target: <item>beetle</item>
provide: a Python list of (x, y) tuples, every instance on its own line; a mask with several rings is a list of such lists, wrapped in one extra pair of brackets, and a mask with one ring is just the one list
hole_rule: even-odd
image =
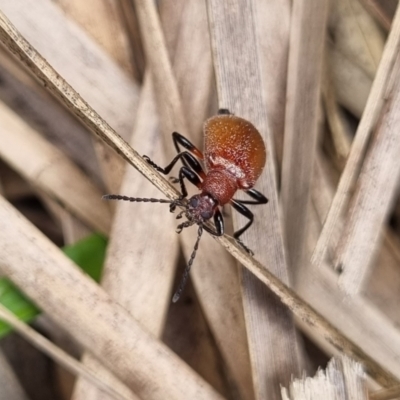
[[(269, 201), (263, 194), (253, 188), (266, 163), (266, 147), (258, 130), (248, 121), (232, 114), (226, 109), (220, 109), (217, 115), (206, 120), (204, 124), (204, 154), (182, 135), (176, 132), (172, 134), (173, 141), (178, 154), (165, 168), (160, 167), (147, 156), (142, 156), (153, 168), (165, 175), (169, 174), (177, 162), (181, 159), (183, 166), (179, 169), (179, 178), (172, 178), (172, 182), (180, 184), (181, 196), (175, 200), (140, 198), (109, 194), (102, 197), (108, 200), (122, 200), (134, 202), (157, 202), (170, 204), (170, 211), (174, 212), (177, 206), (184, 208), (175, 218), (180, 219), (184, 214), (188, 220), (178, 225), (177, 232), (181, 233), (182, 229), (198, 224), (198, 236), (192, 253), (177, 291), (173, 297), (173, 303), (178, 300), (185, 285), (198, 248), (203, 229), (215, 236), (222, 236), (224, 232), (224, 223), (221, 207), (228, 204), (249, 220), (246, 225), (234, 233), (235, 240), (248, 252), (252, 254), (251, 250), (240, 240), (240, 236), (252, 225), (255, 215), (245, 206), (249, 204), (265, 204)], [(201, 192), (186, 200), (188, 194), (185, 183), (185, 179), (197, 187)], [(244, 190), (253, 200), (238, 200), (232, 198), (238, 190)], [(215, 228), (211, 228), (203, 223), (213, 218)], [(199, 160), (203, 161), (205, 169), (203, 167)]]

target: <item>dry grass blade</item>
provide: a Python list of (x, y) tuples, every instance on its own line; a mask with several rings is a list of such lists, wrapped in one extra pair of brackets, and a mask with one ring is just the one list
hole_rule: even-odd
[[(113, 388), (117, 392), (123, 394), (125, 399), (130, 400), (140, 400), (138, 396), (128, 387), (123, 382), (117, 378), (111, 370), (106, 368), (97, 358), (87, 351), (81, 358), (81, 363), (88, 369), (95, 372), (99, 379), (100, 379), (109, 386)], [(112, 400), (113, 398), (109, 393), (105, 393), (98, 385), (91, 381), (78, 376), (78, 378), (75, 382), (72, 395), (70, 400), (78, 400), (82, 398), (86, 400)]]
[(40, 82), (31, 75), (27, 73), (23, 65), (16, 59), (10, 56), (9, 52), (0, 44), (0, 73), (2, 77), (1, 96), (4, 103), (23, 118), (31, 127), (40, 131), (41, 135), (54, 144), (70, 158), (79, 164), (96, 183), (100, 183), (101, 179), (95, 153), (92, 144), (93, 137), (83, 125), (49, 94)]
[[(335, 264), (342, 271), (339, 283), (343, 286), (346, 292), (353, 295), (359, 291), (362, 286), (363, 280), (372, 266), (372, 262), (375, 258), (376, 252), (381, 240), (381, 234), (394, 202), (397, 195), (398, 183), (400, 176), (400, 137), (398, 133), (400, 126), (400, 86), (396, 85), (393, 89), (387, 104), (382, 113), (381, 120), (377, 127), (377, 131), (373, 138), (369, 152), (363, 164), (360, 174), (356, 191), (352, 199), (347, 221), (337, 250)], [(398, 73), (392, 77), (399, 79)]]
[[(134, 204), (127, 202), (118, 202), (116, 210), (101, 284), (114, 300), (123, 306), (145, 329), (160, 339), (170, 301), (170, 294), (178, 252), (178, 237), (170, 234), (175, 229), (171, 219), (166, 220), (169, 216), (163, 215), (163, 223), (160, 227), (160, 214), (168, 213), (166, 205), (153, 205), (157, 210), (149, 209), (152, 205), (142, 203)], [(133, 135), (132, 144), (150, 157), (162, 160), (162, 144), (160, 140), (154, 146), (154, 138), (158, 136), (158, 123), (154, 101), (150, 74), (146, 74), (145, 80), (137, 112), (136, 124)], [(138, 176), (136, 171), (128, 166), (124, 176), (120, 192), (130, 196), (139, 197), (158, 198), (160, 193), (154, 186), (146, 183), (144, 177)], [(98, 399), (101, 395), (98, 389), (86, 381), (78, 381), (74, 391), (74, 400), (83, 399)], [(84, 358), (84, 363), (100, 372), (105, 368), (91, 356), (87, 354)], [(157, 247), (151, 251), (142, 251), (154, 246), (156, 242)]]
[(289, 59), (287, 99), (285, 118), (284, 149), (283, 157), (281, 193), (285, 225), (285, 231), (291, 270), (295, 276), (301, 273), (307, 259), (307, 227), (310, 193), (311, 180), (313, 172), (318, 133), (318, 125), (322, 75), (329, 2), (318, 0), (312, 2), (307, 0), (293, 3), (291, 37)]
[(85, 32), (95, 39), (108, 54), (130, 75), (137, 71), (133, 71), (131, 60), (133, 59), (132, 49), (128, 40), (125, 34), (125, 27), (121, 20), (124, 17), (120, 11), (118, 2), (93, 1), (91, 0), (83, 2), (79, 0), (55, 0), (55, 2), (66, 15), (66, 16), (75, 21), (84, 28)]
[[(163, 178), (156, 173), (119, 137), (115, 133), (80, 97), (49, 65), (21, 36), (3, 15), (0, 15), (0, 38), (13, 52), (17, 54), (36, 76), (45, 82), (48, 89), (72, 109), (80, 118), (109, 143), (113, 144), (125, 158), (129, 161), (160, 189), (167, 196), (173, 197), (178, 194)], [(362, 351), (358, 346), (350, 342), (309, 306), (305, 303), (292, 291), (262, 265), (256, 261), (226, 237), (218, 239), (236, 259), (251, 271), (279, 297), (283, 303), (287, 305), (294, 314), (304, 321), (316, 332), (324, 337), (334, 346), (343, 352), (364, 363), (367, 371), (372, 377), (386, 386), (392, 386), (396, 383), (396, 379)], [(77, 327), (83, 326), (83, 332), (79, 330), (80, 334), (85, 333), (85, 326), (89, 331), (92, 327), (88, 325), (84, 318), (77, 322)], [(127, 330), (127, 343), (132, 339), (132, 331)], [(24, 236), (24, 229), (22, 229), (20, 238), (14, 240), (19, 243)], [(23, 278), (27, 274), (24, 268), (19, 277)], [(9, 213), (13, 216), (13, 210), (6, 209), (5, 215)], [(110, 305), (106, 301), (104, 305), (105, 309), (109, 310)], [(2, 221), (8, 220), (10, 216), (3, 216)], [(68, 312), (66, 318), (76, 316)], [(76, 299), (68, 294), (69, 301)], [(106, 320), (104, 329), (108, 329)], [(114, 339), (115, 343), (119, 343), (119, 339)], [(63, 303), (61, 311), (66, 307)], [(35, 293), (31, 292), (32, 297), (35, 297)], [(53, 315), (59, 315), (57, 310)], [(109, 332), (114, 335), (119, 332)], [(87, 345), (93, 345), (92, 340)], [(18, 253), (22, 248), (18, 246)], [(117, 307), (120, 313), (125, 314)], [(111, 320), (109, 326), (113, 326)], [(103, 326), (100, 319), (99, 324)], [(16, 223), (20, 220), (16, 218)], [(89, 315), (92, 310), (88, 310)]]
[[(100, 380), (120, 394), (127, 400), (140, 400), (129, 387), (128, 387), (120, 380), (110, 370), (103, 366), (95, 356), (88, 352), (86, 352), (81, 359), (82, 366), (87, 369), (94, 372)], [(83, 376), (77, 376), (78, 379), (75, 381), (73, 393), (70, 400), (78, 400), (82, 398), (86, 400), (113, 400), (114, 397), (109, 393), (102, 390), (96, 383), (84, 378)]]
[(319, 239), (312, 257), (312, 261), (314, 265), (320, 265), (328, 249), (333, 232), (336, 226), (336, 222), (346, 206), (350, 195), (350, 190), (356, 179), (360, 168), (369, 138), (385, 99), (387, 90), (391, 75), (400, 47), (400, 7), (396, 14), (374, 82), (367, 103), (366, 107), (359, 125), (352, 145), (350, 154), (338, 186), (337, 191), (325, 222)]
[(334, 359), (329, 362), (325, 371), (319, 370), (315, 377), (296, 380), (291, 382), (289, 389), (282, 388), (282, 400), (318, 400), (322, 399), (337, 400), (347, 399), (360, 400), (368, 400), (367, 386), (364, 373), (361, 364), (357, 363), (346, 357), (339, 359)]
[(36, 77), (44, 83), (48, 90), (60, 100), (96, 134), (139, 171), (147, 176), (153, 183), (157, 187), (169, 197), (174, 198), (178, 197), (178, 192), (163, 178), (157, 173), (127, 144), (125, 140), (120, 137), (83, 99), (48, 63), (19, 33), (2, 12), (0, 15), (0, 38), (7, 48), (19, 57), (21, 61), (25, 64)]
[[(123, 306), (150, 332), (157, 337), (161, 336), (166, 316), (170, 302), (171, 290), (178, 254), (178, 236), (173, 234), (175, 229), (175, 223), (172, 215), (168, 213), (168, 205), (131, 204), (127, 202), (119, 202), (114, 220), (112, 235), (110, 240), (102, 284), (114, 299)], [(161, 139), (155, 145), (155, 138), (159, 138), (159, 122), (156, 113), (153, 88), (150, 74), (146, 74), (138, 109), (136, 122), (132, 139), (132, 145), (151, 158), (164, 161)], [(128, 165), (120, 192), (134, 197), (155, 198), (160, 197), (160, 192), (153, 186), (148, 184), (144, 177), (137, 177), (137, 172)], [(152, 251), (143, 251), (151, 247)], [(163, 220), (162, 227), (159, 221)]]
[[(326, 263), (320, 268), (311, 266), (301, 276), (301, 280), (297, 282), (296, 289), (301, 296), (338, 329), (350, 339), (355, 342), (372, 358), (392, 372), (399, 380), (400, 376), (400, 334), (395, 325), (398, 309), (396, 300), (390, 294), (397, 289), (397, 283), (398, 258), (394, 259), (386, 247), (384, 257), (380, 259), (378, 276), (375, 272), (373, 281), (384, 281), (381, 291), (388, 295), (382, 299), (374, 299), (374, 289), (370, 286), (365, 290), (368, 294), (368, 301), (360, 294), (351, 298), (344, 296), (338, 284), (339, 277)], [(310, 255), (314, 248), (324, 219), (334, 194), (334, 188), (329, 185), (327, 177), (328, 171), (319, 156), (313, 187), (313, 203), (315, 209), (310, 213), (312, 229), (310, 231), (309, 249)], [(317, 343), (330, 354), (338, 354), (302, 324), (303, 329), (312, 337), (313, 341)], [(394, 276), (388, 277), (386, 271), (391, 263)], [(393, 282), (393, 290), (388, 285), (388, 278)], [(388, 319), (381, 311), (392, 317)], [(335, 231), (335, 243), (338, 238)], [(378, 309), (375, 304), (377, 304), (382, 311)]]
[[(255, 1), (256, 34), (259, 45), (260, 57), (263, 80), (264, 94), (269, 125), (274, 137), (276, 163), (279, 170), (282, 164), (284, 132), (287, 74), (290, 32), (291, 12), (292, 2), (289, 0), (272, 0), (267, 2), (261, 1)], [(280, 170), (277, 175), (280, 176)]]
[(338, 104), (334, 87), (333, 86), (331, 78), (331, 69), (328, 61), (326, 58), (324, 65), (323, 82), (322, 91), (325, 113), (330, 129), (336, 155), (340, 164), (344, 165), (349, 153), (351, 144), (350, 137), (349, 127), (346, 125), (343, 113)]
[(43, 138), (6, 106), (0, 102), (0, 128), (2, 132), (2, 139), (0, 143), (0, 155), (6, 162), (23, 176), (34, 186), (42, 190), (52, 198), (57, 200), (89, 226), (107, 235), (111, 226), (111, 213), (107, 204), (101, 201), (101, 191), (93, 185), (89, 178), (82, 173), (65, 155)]
[(381, 56), (384, 43), (384, 37), (379, 27), (358, 0), (337, 0), (332, 3), (331, 31), (334, 38), (336, 48), (344, 55), (349, 58), (362, 69), (373, 79)]
[[(217, 345), (220, 351), (230, 377), (243, 399), (254, 399), (252, 376), (244, 315), (240, 290), (240, 282), (235, 260), (228, 253), (221, 251), (221, 247), (209, 236), (204, 236), (202, 240), (199, 253), (196, 257), (196, 266), (191, 272), (194, 285), (199, 296), (199, 300), (206, 317), (209, 327), (213, 334)], [(192, 250), (186, 246), (185, 254), (188, 259)], [(193, 246), (194, 241), (191, 234), (190, 238)]]
[(129, 387), (141, 397), (152, 400), (193, 398), (200, 399), (222, 399), (219, 395), (171, 351), (167, 347), (141, 328), (125, 309), (112, 301), (108, 295), (93, 281), (74, 265), (61, 251), (14, 209), (14, 208), (1, 197), (0, 202), (0, 219), (2, 223), (0, 234), (0, 265), (3, 272), (33, 300), (36, 304), (53, 317), (55, 322), (63, 327), (70, 333), (88, 350), (98, 358), (104, 361), (104, 365), (110, 369)]
[[(137, 2), (136, 7), (144, 39), (144, 45), (151, 70), (154, 77), (154, 87), (157, 93), (156, 100), (161, 117), (160, 122), (164, 137), (166, 154), (172, 158), (176, 151), (171, 152), (171, 131), (183, 129), (182, 133), (196, 143), (200, 142), (192, 136), (194, 132), (200, 132), (207, 110), (207, 100), (211, 86), (211, 60), (208, 37), (203, 33), (207, 28), (205, 4), (197, 1), (185, 1), (179, 26), (179, 37), (172, 39), (164, 38), (154, 3), (148, 2)], [(194, 269), (191, 274), (206, 317), (228, 369), (239, 391), (244, 398), (251, 398), (252, 393), (249, 362), (246, 344), (246, 336), (241, 322), (243, 319), (241, 303), (231, 297), (235, 292), (235, 288), (227, 283), (237, 283), (236, 271), (231, 269), (229, 257), (218, 255), (219, 249), (206, 243), (210, 239), (202, 238), (201, 247), (209, 250), (200, 252), (196, 258), (196, 265), (201, 266)], [(196, 232), (187, 231), (180, 237), (188, 260), (191, 254), (196, 237)], [(174, 78), (165, 43), (170, 44), (175, 74), (177, 78)], [(168, 7), (174, 12), (175, 3), (165, 4), (161, 10), (168, 14)], [(172, 25), (176, 24), (177, 15), (172, 11), (168, 23)], [(225, 309), (224, 318), (220, 316), (220, 309)], [(218, 280), (213, 277), (218, 268)], [(227, 330), (235, 333), (227, 337)], [(177, 86), (183, 89), (179, 92)], [(234, 353), (231, 348), (237, 349)]]
[[(340, 331), (360, 346), (370, 359), (374, 359), (399, 379), (400, 374), (399, 355), (397, 349), (400, 343), (400, 336), (392, 321), (387, 318), (369, 302), (357, 295), (349, 301), (343, 298), (343, 293), (338, 287), (337, 278), (332, 271), (321, 269), (305, 277), (304, 282), (300, 282), (297, 287), (298, 292), (306, 301), (316, 304), (315, 308)], [(331, 344), (319, 335), (316, 330), (312, 330), (307, 324), (302, 324), (302, 329), (321, 347), (330, 354), (348, 353), (338, 347)], [(368, 373), (368, 362), (358, 358), (356, 359), (366, 367)], [(391, 387), (389, 383), (384, 387)]]
[[(106, 273), (104, 283), (114, 297), (130, 311), (149, 331), (158, 336), (160, 335), (169, 301), (169, 292), (173, 275), (177, 248), (177, 237), (169, 233), (174, 230), (172, 225), (164, 224), (160, 229), (160, 220), (166, 217), (159, 218), (156, 212), (149, 211), (149, 205), (135, 205), (135, 213), (129, 213), (128, 205), (121, 205), (117, 212), (114, 230), (115, 240), (111, 240), (108, 262), (110, 274)], [(170, 148), (170, 134), (172, 129), (176, 129), (180, 124), (175, 122), (179, 117), (180, 109), (178, 92), (175, 83), (170, 79), (172, 74), (158, 17), (153, 4), (148, 2), (138, 2), (135, 6), (138, 12), (149, 62), (153, 70), (153, 76), (158, 85), (155, 89), (159, 96), (152, 96), (153, 86), (148, 72), (137, 116), (137, 127), (134, 140), (135, 146), (162, 165), (166, 164), (161, 155), (162, 140), (157, 140), (157, 146), (154, 146), (155, 137), (159, 138), (156, 116), (155, 98), (160, 101), (159, 108), (164, 109), (168, 119), (163, 121), (164, 138)], [(121, 191), (139, 197), (158, 197), (154, 187), (144, 188), (143, 181), (134, 178), (135, 171), (127, 172), (127, 179)], [(173, 14), (168, 22), (172, 24), (182, 25), (178, 42), (184, 42), (183, 37), (188, 24), (181, 17)], [(197, 38), (193, 34), (204, 36), (195, 24), (191, 24), (189, 28), (191, 42)], [(196, 16), (199, 17), (199, 2), (193, 2), (185, 6), (185, 10), (196, 10)], [(154, 241), (159, 244), (155, 252), (144, 252), (143, 248), (154, 247)], [(167, 212), (164, 206), (157, 206), (162, 213)], [(135, 275), (135, 282), (129, 285), (131, 275)], [(185, 57), (185, 68), (188, 69), (189, 57)], [(139, 237), (132, 246), (130, 242), (132, 237)], [(136, 253), (141, 255), (133, 261), (131, 255)], [(206, 108), (207, 102), (197, 109), (199, 115), (201, 107)], [(81, 397), (87, 398), (86, 394), (81, 391)], [(192, 50), (188, 56), (196, 57)], [(159, 276), (156, 284), (153, 276)], [(183, 75), (187, 78), (189, 74), (184, 71)], [(196, 96), (192, 96), (191, 101), (196, 101)], [(198, 93), (205, 90), (200, 86)], [(127, 282), (121, 288), (120, 282)], [(133, 273), (132, 266), (137, 267)], [(148, 232), (147, 236), (142, 232)], [(149, 264), (147, 268), (142, 267)]]
[[(0, 0), (0, 10), (12, 20), (14, 25), (23, 36), (28, 37), (33, 47), (39, 50), (44, 59), (53, 66), (61, 76), (69, 82), (91, 106), (125, 139), (129, 138), (131, 133), (133, 124), (132, 111), (136, 109), (139, 92), (139, 88), (119, 66), (76, 24), (51, 0), (45, 0), (33, 3), (28, 0), (21, 0), (17, 2), (6, 0)], [(48, 40), (50, 31), (52, 40)], [(130, 114), (131, 118), (127, 118)]]
[[(226, 366), (230, 381), (244, 400), (254, 398), (251, 377), (251, 371), (240, 291), (237, 269), (232, 267), (233, 260), (229, 254), (225, 252), (213, 241), (211, 237), (203, 236), (201, 240), (200, 249), (196, 257), (195, 265), (191, 272), (191, 276), (204, 314)], [(204, 121), (209, 115), (209, 100), (213, 77), (213, 69), (211, 57), (210, 39), (208, 33), (207, 11), (205, 2), (183, 0), (184, 7), (178, 31), (179, 35), (176, 40), (175, 51), (168, 51), (173, 54), (173, 69), (180, 94), (189, 131), (184, 133), (193, 143), (200, 144), (203, 140), (202, 133)], [(190, 257), (196, 238), (196, 230), (186, 231), (181, 238), (186, 259)], [(160, 19), (174, 25), (176, 9), (176, 2), (172, 3), (167, 1), (161, 11)], [(164, 29), (167, 45), (170, 41), (167, 37), (168, 32)], [(165, 75), (164, 81), (174, 79)], [(163, 99), (159, 96), (159, 102), (164, 103)], [(166, 139), (170, 139), (169, 131)]]
[(17, 319), (11, 312), (7, 310), (4, 306), (0, 305), (0, 319), (7, 323), (30, 342), (54, 360), (59, 363), (72, 373), (90, 381), (100, 389), (109, 394), (112, 398), (122, 400), (131, 399), (122, 393), (120, 394), (102, 380), (92, 371), (85, 367), (79, 362), (70, 356), (47, 339), (25, 324)]
[[(300, 319), (304, 322), (308, 329), (315, 333), (316, 337), (321, 337), (335, 349), (362, 363), (367, 373), (384, 387), (389, 387), (395, 385), (398, 380), (390, 373), (379, 365), (379, 364), (357, 345), (347, 339), (343, 334), (305, 302), (296, 294), (258, 262), (253, 263), (246, 253), (239, 249), (231, 243), (228, 248), (239, 262), (240, 262), (273, 291), (290, 310)], [(329, 288), (323, 287), (318, 298), (323, 297), (325, 292), (332, 290), (332, 284)], [(360, 310), (364, 309), (360, 306)], [(315, 280), (316, 283), (320, 282)], [(369, 324), (367, 319), (367, 325)]]
[(400, 386), (397, 386), (386, 390), (382, 390), (370, 393), (369, 398), (369, 400), (394, 400), (400, 398)]
[(134, 3), (130, 0), (122, 0), (117, 3), (118, 7), (119, 5), (120, 19), (125, 25), (132, 56), (131, 64), (133, 65), (134, 74), (137, 81), (142, 82), (144, 78), (145, 66), (145, 62), (143, 48), (139, 31), (139, 28), (136, 13), (132, 11), (132, 7), (134, 11)]
[(92, 231), (78, 219), (75, 217), (57, 202), (53, 200), (44, 194), (41, 194), (41, 199), (46, 208), (53, 217), (60, 222), (61, 227), (63, 235), (65, 245), (69, 245), (73, 244), (82, 239), (88, 236)]
[(12, 368), (9, 364), (7, 360), (0, 350), (0, 376), (1, 398), (8, 400), (29, 400), (19, 382)]
[[(177, 86), (173, 76), (172, 67), (169, 58), (155, 4), (145, 0), (136, 0), (136, 7), (143, 43), (147, 58), (147, 61), (154, 77), (154, 84), (158, 92), (157, 101), (161, 101), (158, 105), (161, 116), (160, 120), (162, 124), (161, 128), (164, 135), (165, 148), (172, 150), (172, 146), (169, 136), (173, 131), (183, 132), (187, 132), (187, 124), (184, 116), (183, 109)], [(166, 155), (170, 155), (168, 150)]]
[(371, 88), (372, 84), (372, 78), (368, 76), (368, 74), (350, 58), (346, 56), (336, 48), (330, 41), (328, 44), (328, 63), (332, 72), (332, 77), (333, 85), (335, 88), (338, 102), (356, 116), (361, 117), (364, 111)]
[(382, 1), (380, 0), (361, 0), (361, 2), (364, 6), (370, 13), (380, 24), (386, 31), (389, 31), (392, 23), (393, 14), (395, 13), (396, 8), (398, 4), (397, 0)]
[[(208, 1), (211, 36), (220, 108), (228, 108), (232, 112), (251, 121), (263, 136), (267, 145), (268, 154), (266, 171), (257, 182), (257, 186), (270, 200), (268, 206), (253, 207), (256, 222), (249, 231), (244, 234), (244, 240), (254, 251), (258, 258), (268, 264), (272, 271), (285, 282), (289, 282), (284, 253), (282, 231), (279, 222), (279, 209), (278, 204), (275, 157), (273, 138), (268, 125), (263, 88), (262, 75), (255, 32), (256, 32), (253, 5), (252, 1), (222, 3), (217, 1)], [(301, 357), (293, 323), (290, 316), (277, 300), (246, 271), (242, 272), (244, 305), (253, 371), (253, 381), (256, 398), (280, 398), (279, 384), (289, 381), (291, 374), (297, 374), (301, 367)], [(237, 218), (237, 226), (243, 226), (247, 221), (243, 218)]]

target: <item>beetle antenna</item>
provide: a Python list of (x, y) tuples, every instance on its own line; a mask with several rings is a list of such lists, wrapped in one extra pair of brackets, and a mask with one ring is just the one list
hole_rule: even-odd
[(171, 204), (172, 203), (176, 203), (176, 200), (159, 199), (151, 198), (137, 198), (119, 195), (113, 194), (107, 194), (102, 197), (103, 200), (121, 200), (133, 202), (138, 202), (165, 203)]
[(192, 253), (188, 263), (186, 267), (178, 288), (173, 297), (172, 302), (175, 303), (178, 301), (185, 286), (194, 260), (198, 249), (201, 236), (203, 232), (203, 228), (202, 224), (200, 224), (198, 230), (198, 234), (196, 242), (194, 246), (194, 249)]

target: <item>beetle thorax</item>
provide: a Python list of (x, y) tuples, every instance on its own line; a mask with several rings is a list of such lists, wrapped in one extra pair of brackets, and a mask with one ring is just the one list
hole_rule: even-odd
[(232, 198), (238, 189), (237, 181), (235, 177), (231, 175), (228, 171), (224, 170), (210, 170), (202, 184), (202, 193), (207, 193), (218, 202), (219, 205), (224, 205), (228, 203)]

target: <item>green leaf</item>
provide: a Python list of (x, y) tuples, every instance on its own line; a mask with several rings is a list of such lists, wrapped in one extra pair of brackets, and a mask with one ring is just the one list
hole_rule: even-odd
[[(20, 319), (27, 322), (30, 321), (40, 313), (39, 309), (29, 300), (6, 278), (2, 278), (0, 281), (0, 303), (14, 314)], [(4, 337), (7, 334), (13, 330), (10, 327), (2, 321), (0, 319), (0, 338)]]
[(107, 242), (106, 238), (99, 234), (93, 234), (72, 245), (66, 246), (63, 249), (64, 253), (79, 266), (98, 283), (100, 280), (106, 252)]
[[(93, 234), (72, 245), (66, 246), (63, 249), (64, 253), (90, 276), (99, 283), (104, 262), (106, 249), (107, 245), (107, 241), (105, 237), (99, 234)], [(15, 314), (17, 317), (25, 322), (31, 322), (36, 316), (40, 314), (40, 310), (6, 278), (0, 278), (0, 303)], [(13, 330), (0, 320), (0, 339)]]

